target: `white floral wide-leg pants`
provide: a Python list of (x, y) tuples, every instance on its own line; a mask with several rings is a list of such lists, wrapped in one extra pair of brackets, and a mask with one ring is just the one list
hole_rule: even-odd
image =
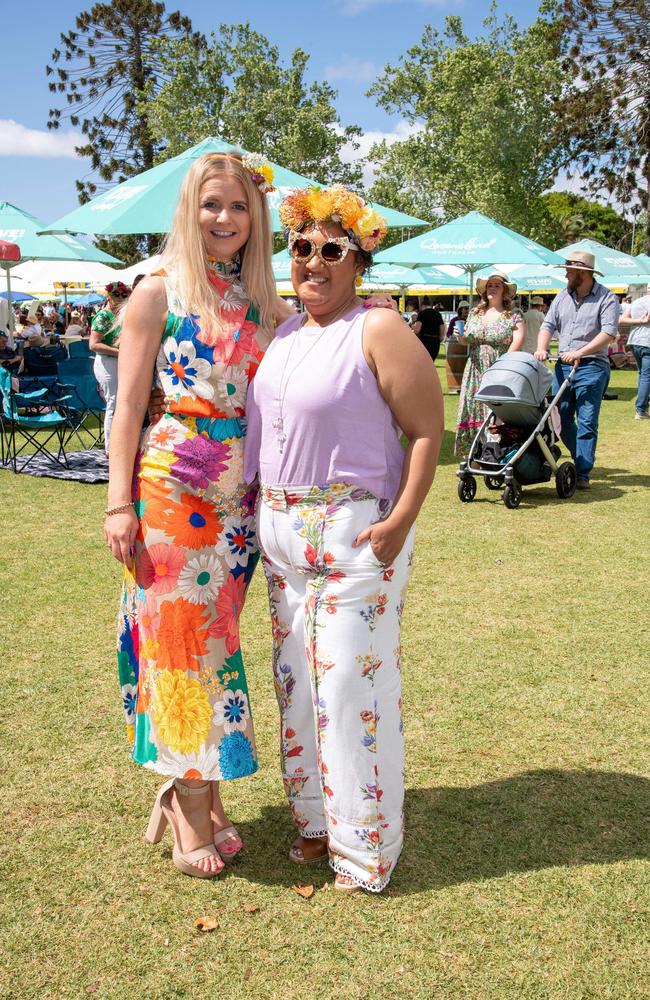
[(285, 788), (296, 826), (305, 838), (327, 837), (331, 867), (373, 892), (386, 888), (403, 844), (403, 739), (400, 672), (400, 622), (413, 557), (414, 526), (393, 565), (385, 569), (377, 560), (369, 543), (353, 549), (352, 542), (363, 529), (386, 515), (389, 507), (367, 492), (341, 483), (325, 487), (308, 487), (297, 490), (262, 487), (258, 509), (258, 538), (269, 589), (274, 645), (273, 666), (281, 719), (281, 754)]

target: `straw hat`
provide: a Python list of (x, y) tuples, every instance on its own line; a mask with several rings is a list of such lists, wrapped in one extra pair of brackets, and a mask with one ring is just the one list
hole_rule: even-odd
[(574, 250), (566, 259), (564, 265), (553, 265), (557, 266), (569, 267), (581, 270), (589, 271), (602, 276), (602, 272), (595, 269), (595, 256), (590, 252), (578, 250)]
[(544, 305), (544, 300), (542, 296), (536, 295), (531, 298), (531, 305)]
[(49, 342), (41, 334), (37, 333), (32, 333), (28, 335), (27, 340), (29, 347), (40, 347), (44, 346)]
[(457, 307), (457, 311), (461, 309), (461, 308), (465, 308), (469, 309), (470, 305), (469, 301), (465, 300), (462, 300), (458, 302)]
[(516, 293), (517, 287), (516, 283), (510, 280), (506, 273), (498, 269), (493, 269), (487, 276), (477, 278), (476, 283), (476, 289), (479, 294), (483, 296), (488, 281), (493, 278), (497, 278), (502, 281), (509, 296), (512, 299)]

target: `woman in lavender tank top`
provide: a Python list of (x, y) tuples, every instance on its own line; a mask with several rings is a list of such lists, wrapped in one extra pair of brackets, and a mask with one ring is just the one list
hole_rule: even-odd
[[(339, 889), (380, 891), (388, 884), (403, 843), (403, 746), (400, 677), (400, 623), (412, 559), (416, 517), (433, 480), (443, 429), (443, 395), (429, 354), (398, 315), (387, 309), (365, 310), (356, 299), (355, 284), (385, 232), (384, 220), (359, 198), (338, 185), (326, 190), (296, 191), (284, 200), (279, 213), (289, 232), (293, 285), (307, 312), (280, 325), (248, 393), (245, 474), (250, 483), (259, 477), (258, 538), (269, 589), (274, 645), (273, 666), (281, 719), (281, 755), (286, 794), (299, 835), (289, 854), (300, 865), (328, 857)], [(409, 442), (405, 452), (400, 446), (400, 427)]]

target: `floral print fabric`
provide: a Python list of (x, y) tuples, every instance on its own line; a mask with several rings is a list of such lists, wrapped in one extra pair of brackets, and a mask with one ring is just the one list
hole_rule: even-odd
[(403, 745), (400, 674), (400, 624), (413, 554), (414, 527), (394, 564), (386, 569), (378, 562), (369, 543), (353, 548), (352, 543), (361, 530), (386, 515), (389, 505), (348, 484), (292, 490), (262, 487), (258, 512), (258, 531), (263, 565), (267, 578), (272, 619), (274, 676), (281, 717), (281, 756), (285, 789), (296, 827), (304, 837), (327, 837), (331, 866), (371, 891), (379, 892), (388, 884), (403, 844)]
[(125, 572), (118, 627), (118, 665), (124, 710), (135, 761), (167, 776), (220, 780), (246, 776), (258, 768), (244, 666), (239, 645), (239, 618), (258, 555), (254, 524), (255, 493), (243, 480), (244, 411), (247, 387), (264, 355), (256, 315), (240, 287), (211, 276), (222, 298), (223, 333), (216, 340), (203, 331), (199, 316), (188, 314), (175, 297), (171, 280), (167, 276), (168, 318), (156, 364), (157, 377), (165, 395), (166, 412), (160, 421), (146, 430), (136, 461), (133, 495), (140, 524), (136, 545), (134, 573)]
[(507, 316), (501, 313), (496, 320), (488, 322), (474, 310), (470, 314), (466, 323), (464, 335), (468, 343), (468, 360), (464, 371), (459, 399), (458, 418), (455, 442), (455, 454), (466, 455), (477, 432), (488, 412), (487, 407), (475, 399), (483, 374), (508, 348), (512, 342), (514, 330), (521, 317), (517, 314)]

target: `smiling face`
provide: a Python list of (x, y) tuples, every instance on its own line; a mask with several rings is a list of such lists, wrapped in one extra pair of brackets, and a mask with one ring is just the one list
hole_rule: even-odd
[(498, 278), (492, 277), (486, 282), (485, 293), (489, 307), (501, 308), (503, 302), (504, 288), (504, 284), (502, 280)]
[[(342, 261), (332, 266), (323, 262), (315, 252), (309, 260), (292, 260), (291, 276), (294, 289), (310, 315), (321, 318), (333, 315), (350, 303), (351, 308), (354, 304), (356, 275), (362, 273), (364, 265), (359, 253), (349, 249), (347, 254)], [(331, 223), (320, 223), (302, 231), (301, 235), (320, 248), (331, 237), (338, 238), (345, 237), (346, 233), (340, 225)]]
[(220, 261), (231, 261), (244, 246), (250, 237), (251, 221), (247, 196), (243, 186), (237, 177), (230, 173), (224, 172), (207, 180), (201, 187), (199, 198), (199, 223), (206, 253)]

